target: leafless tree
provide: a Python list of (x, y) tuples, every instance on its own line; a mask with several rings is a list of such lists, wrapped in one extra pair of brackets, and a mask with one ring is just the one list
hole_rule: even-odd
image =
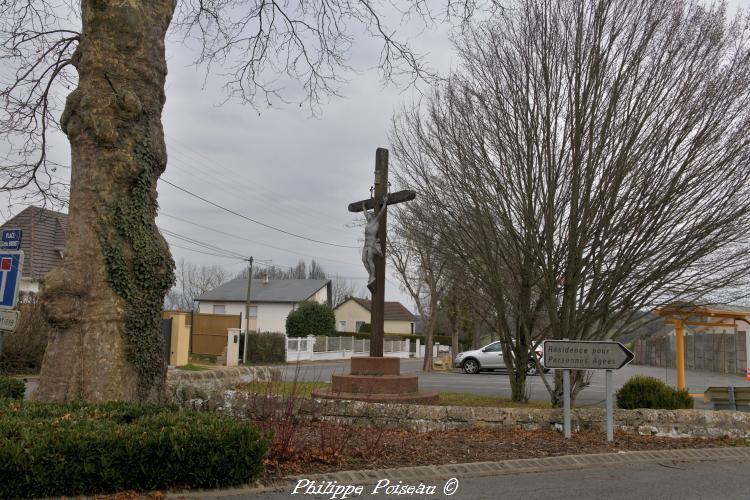
[[(506, 340), (530, 346), (539, 338), (606, 339), (628, 326), (631, 315), (674, 301), (732, 300), (748, 279), (750, 220), (750, 27), (745, 13), (728, 19), (725, 4), (710, 6), (691, 0), (596, 1), (526, 0), (511, 10), (501, 11), (493, 21), (473, 28), (458, 44), (463, 67), (438, 89), (423, 108), (407, 111), (397, 122), (394, 137), (402, 175), (434, 201), (450, 225), (435, 223), (434, 227), (450, 227), (458, 257), (496, 299), (500, 327), (516, 326)], [(490, 284), (492, 274), (500, 274), (497, 284), (506, 281), (512, 293), (501, 297)], [(556, 376), (554, 384), (545, 380), (554, 404), (561, 401), (561, 379)], [(584, 372), (574, 374), (574, 395), (587, 383)]]
[(176, 282), (175, 286), (167, 295), (171, 307), (180, 310), (194, 310), (197, 297), (209, 291), (214, 289), (228, 281), (229, 275), (225, 269), (218, 265), (206, 266), (200, 266), (182, 259), (177, 263), (176, 270)]
[(368, 297), (368, 292), (364, 284), (336, 275), (330, 276), (332, 287), (331, 293), (332, 307), (336, 307), (351, 297), (359, 297), (363, 298)]
[[(70, 208), (64, 266), (48, 275), (42, 297), (46, 316), (54, 331), (46, 354), (35, 398), (55, 400), (82, 399), (161, 399), (166, 373), (159, 330), (160, 310), (174, 279), (174, 266), (166, 243), (155, 226), (156, 182), (167, 164), (161, 117), (165, 96), (165, 39), (170, 28), (188, 44), (196, 39), (201, 48), (196, 62), (204, 64), (207, 72), (225, 73), (228, 95), (259, 106), (279, 100), (306, 102), (315, 110), (325, 96), (335, 94), (344, 75), (354, 39), (362, 32), (382, 42), (379, 66), (385, 81), (404, 73), (414, 79), (427, 74), (418, 56), (397, 33), (398, 22), (411, 16), (429, 25), (441, 14), (421, 0), (389, 3), (339, 0), (304, 1), (244, 0), (135, 0), (106, 2), (98, 0), (27, 0), (0, 2), (0, 103), (0, 134), (7, 149), (0, 163), (1, 189), (30, 190), (31, 195), (47, 200), (59, 198), (55, 167), (49, 160), (47, 146), (56, 127), (66, 134), (71, 145)], [(474, 2), (447, 1), (446, 14), (473, 13)], [(283, 95), (280, 87), (299, 81), (299, 88)], [(61, 94), (72, 87), (60, 116)]]
[(429, 225), (429, 204), (420, 200), (411, 203), (394, 211), (386, 254), (396, 272), (402, 287), (412, 298), (416, 304), (419, 315), (424, 322), (425, 352), (423, 363), (423, 371), (433, 371), (433, 335), (436, 322), (440, 311), (439, 307), (448, 283), (448, 261), (445, 254), (440, 248), (440, 240)]

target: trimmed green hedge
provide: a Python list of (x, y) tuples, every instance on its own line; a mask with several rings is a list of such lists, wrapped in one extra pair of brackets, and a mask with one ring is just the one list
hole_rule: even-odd
[(303, 337), (309, 335), (326, 335), (335, 330), (335, 316), (333, 310), (328, 305), (315, 302), (302, 302), (297, 305), (296, 309), (288, 314), (286, 321), (286, 334), (291, 337)]
[(25, 384), (20, 380), (10, 377), (0, 376), (0, 398), (23, 399), (25, 392)]
[[(252, 334), (248, 335), (248, 362), (257, 363), (286, 362), (286, 336), (282, 333), (266, 333)], [(239, 355), (242, 356), (242, 350)]]
[(631, 378), (616, 393), (617, 404), (619, 408), (628, 409), (648, 408), (653, 409), (692, 409), (694, 402), (686, 390), (678, 391), (668, 386), (657, 378), (639, 375)]
[(173, 406), (132, 403), (87, 404), (83, 403), (62, 404), (18, 401), (0, 399), (0, 498), (64, 496), (111, 493), (124, 490), (146, 491), (176, 487), (212, 488), (230, 486), (248, 482), (260, 474), (269, 439), (252, 424), (216, 414), (181, 410)]

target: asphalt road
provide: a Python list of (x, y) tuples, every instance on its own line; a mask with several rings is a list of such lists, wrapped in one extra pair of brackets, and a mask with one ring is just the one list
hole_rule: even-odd
[[(391, 498), (406, 498), (423, 500), (444, 499), (469, 500), (543, 499), (608, 500), (656, 499), (665, 500), (705, 500), (710, 499), (737, 500), (750, 498), (750, 485), (749, 466), (745, 461), (733, 459), (698, 462), (633, 463), (614, 465), (603, 465), (572, 470), (562, 470), (458, 479), (457, 489), (451, 497), (443, 493), (449, 478), (424, 483), (428, 486), (435, 486), (435, 493), (431, 495), (385, 495), (380, 492), (372, 494), (377, 483), (365, 486), (361, 495), (348, 497), (353, 499), (370, 500), (383, 500)], [(249, 493), (230, 497), (234, 499), (277, 500), (289, 499), (312, 500), (330, 499), (331, 495), (292, 495), (290, 491)]]
[[(467, 375), (458, 371), (425, 373), (421, 372), (421, 360), (413, 359), (403, 359), (401, 365), (401, 373), (416, 372), (419, 377), (419, 386), (421, 390), (432, 391), (459, 392), (506, 397), (510, 397), (510, 385), (506, 371), (483, 372), (476, 375)], [(300, 380), (330, 382), (332, 374), (345, 374), (350, 372), (350, 364), (348, 360), (323, 362), (291, 364), (284, 367), (283, 378), (292, 381), (296, 376)], [(686, 371), (686, 383), (690, 393), (703, 393), (708, 386), (750, 386), (750, 382), (743, 377), (709, 372)], [(639, 374), (653, 376), (660, 379), (673, 386), (677, 383), (675, 369), (668, 369), (634, 365), (629, 365), (620, 370), (614, 371), (613, 380), (615, 391), (634, 375)], [(606, 396), (604, 371), (595, 371), (590, 385), (578, 395), (577, 406), (603, 406)], [(527, 386), (532, 400), (548, 400), (549, 396), (540, 375), (527, 378)], [(701, 400), (696, 400), (696, 407), (700, 407)]]

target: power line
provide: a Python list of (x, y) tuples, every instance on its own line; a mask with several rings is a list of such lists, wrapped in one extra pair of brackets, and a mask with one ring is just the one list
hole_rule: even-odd
[[(165, 137), (170, 140), (168, 146), (176, 147), (178, 149), (183, 149), (186, 151), (177, 151), (190, 160), (195, 159), (199, 164), (203, 164), (204, 160), (215, 164), (215, 160), (210, 158), (206, 155), (192, 148), (184, 142), (172, 136), (165, 134)], [(271, 199), (287, 198), (284, 195), (273, 190), (267, 186), (256, 180), (253, 180), (251, 188), (259, 187), (271, 194), (273, 198), (266, 196), (262, 191), (259, 195)], [(312, 211), (317, 213), (325, 220), (331, 219), (331, 215), (312, 208), (308, 206), (304, 206), (296, 202), (292, 199), (289, 199), (289, 204), (297, 206), (306, 212)], [(237, 173), (227, 165), (226, 169), (234, 173)], [(243, 185), (248, 186), (248, 184)]]
[(312, 238), (296, 234), (276, 227), (259, 221), (250, 217), (225, 207), (203, 197), (177, 185), (162, 177), (160, 180), (177, 189), (206, 203), (239, 217), (267, 228), (298, 238), (320, 244), (336, 247), (357, 249), (357, 246), (344, 245), (317, 240)]
[(165, 234), (183, 241), (189, 243), (202, 247), (211, 251), (221, 253), (225, 256), (247, 260), (247, 257), (239, 253), (199, 241), (162, 228), (158, 228)]
[(244, 259), (238, 259), (235, 257), (233, 257), (216, 253), (207, 252), (207, 251), (190, 248), (182, 246), (170, 241), (166, 242), (172, 247), (178, 248), (189, 251), (205, 255), (214, 256), (233, 260), (237, 260), (244, 263)]
[(293, 251), (282, 247), (278, 247), (243, 237), (238, 235), (223, 231), (207, 226), (202, 225), (192, 221), (160, 211), (158, 215), (163, 216), (196, 226), (197, 227), (240, 240), (267, 247), (284, 252), (303, 257), (307, 257), (316, 260), (335, 263), (359, 268), (360, 264), (356, 264), (332, 259), (324, 258), (308, 254)]

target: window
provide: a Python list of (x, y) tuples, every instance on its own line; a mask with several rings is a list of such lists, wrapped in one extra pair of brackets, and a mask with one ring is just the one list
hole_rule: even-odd
[(213, 305), (213, 314), (226, 314), (225, 309), (225, 305), (215, 305), (217, 304)]
[(249, 309), (249, 317), (254, 318), (252, 317), (257, 317), (257, 306), (250, 306)]
[(360, 331), (360, 328), (366, 323), (363, 321), (356, 321), (355, 327), (355, 331), (358, 332)]
[(343, 320), (341, 321), (339, 321), (339, 331), (346, 331), (347, 325), (347, 321)]
[(415, 330), (415, 325), (412, 321), (412, 323), (410, 323), (410, 333), (413, 334), (415, 333), (414, 328)]
[(500, 352), (501, 350), (501, 344), (500, 342), (496, 342), (486, 347), (485, 352)]

